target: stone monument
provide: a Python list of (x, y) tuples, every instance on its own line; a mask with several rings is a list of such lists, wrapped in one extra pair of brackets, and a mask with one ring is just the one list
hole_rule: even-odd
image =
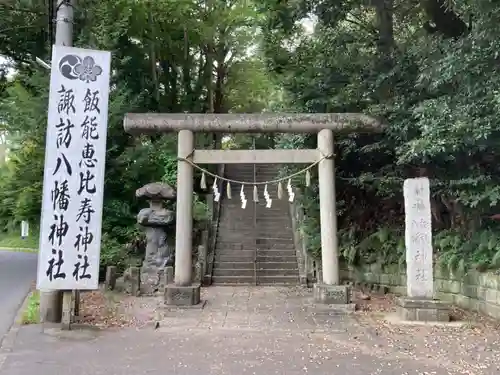
[(165, 183), (155, 182), (145, 185), (136, 191), (136, 197), (140, 198), (144, 197), (148, 199), (150, 207), (142, 209), (137, 216), (137, 222), (144, 228), (146, 235), (146, 250), (144, 259), (141, 270), (141, 284), (140, 289), (142, 294), (150, 295), (161, 291), (164, 287), (164, 278), (165, 268), (174, 264), (174, 253), (173, 248), (169, 246), (167, 239), (167, 232), (168, 228), (173, 226), (175, 219), (174, 212), (164, 207), (164, 201), (175, 199), (176, 193), (174, 189)]
[(432, 240), (432, 229), (429, 182), (428, 178), (413, 178), (405, 180), (404, 185), (405, 220), (405, 235), (407, 278), (407, 296), (397, 299), (398, 312), (403, 320), (410, 321), (449, 321), (449, 305), (444, 302), (434, 299), (433, 255)]

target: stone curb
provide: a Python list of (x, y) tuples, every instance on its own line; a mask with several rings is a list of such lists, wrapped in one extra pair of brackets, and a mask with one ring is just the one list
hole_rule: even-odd
[(0, 247), (0, 251), (10, 251), (17, 252), (15, 251), (22, 252), (29, 252), (38, 253), (38, 249), (30, 248), (26, 248), (8, 247)]
[(0, 341), (0, 372), (8, 356), (12, 350), (16, 341), (19, 330), (20, 329), (24, 311), (26, 310), (29, 304), (30, 297), (31, 297), (34, 291), (32, 288), (29, 292), (21, 304), (16, 314), (14, 321), (9, 330)]

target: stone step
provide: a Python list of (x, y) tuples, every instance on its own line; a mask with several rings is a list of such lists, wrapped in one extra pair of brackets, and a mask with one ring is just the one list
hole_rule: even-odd
[[(298, 268), (296, 257), (286, 256), (288, 257), (257, 257), (256, 263), (259, 268), (265, 269), (266, 268), (283, 269)], [(234, 269), (254, 269), (254, 257), (230, 256), (225, 256), (223, 257), (215, 257), (214, 262), (214, 267), (223, 268), (231, 268), (230, 265), (235, 264)], [(249, 267), (244, 266), (245, 264)]]
[(292, 238), (292, 229), (284, 226), (274, 226), (266, 228), (248, 228), (248, 226), (238, 228), (233, 225), (225, 226), (229, 224), (224, 224), (219, 228), (218, 233), (222, 233), (226, 236), (241, 237), (249, 236), (258, 238), (271, 239), (286, 240)]
[(256, 237), (250, 234), (245, 234), (240, 237), (234, 235), (230, 235), (223, 232), (219, 232), (217, 239), (217, 244), (240, 244), (238, 243), (249, 244), (253, 249), (255, 246), (260, 247), (267, 247), (280, 248), (282, 244), (284, 248), (293, 248), (294, 243), (292, 239), (271, 239), (263, 237)]
[(274, 257), (281, 256), (279, 257), (288, 256), (296, 256), (296, 250), (294, 249), (269, 249), (259, 248), (257, 251), (258, 256), (276, 256)]
[[(231, 179), (249, 183), (253, 183), (254, 179), (254, 174), (253, 170), (249, 170), (251, 171), (241, 171), (237, 173), (233, 173), (225, 174), (225, 177)], [(241, 186), (237, 184), (231, 184), (231, 186), (232, 190), (239, 191), (241, 188)], [(249, 186), (245, 186), (245, 190), (249, 190), (252, 188)]]
[(270, 217), (268, 218), (265, 212), (256, 214), (256, 219), (255, 221), (253, 213), (250, 215), (246, 215), (242, 212), (233, 212), (231, 213), (223, 212), (219, 218), (219, 224), (229, 224), (235, 226), (242, 227), (243, 225), (247, 225), (253, 229), (255, 225), (265, 227), (269, 225), (273, 225), (276, 227), (286, 226), (291, 228), (291, 221), (288, 217), (284, 218), (278, 217), (274, 218)]
[[(240, 254), (225, 254), (221, 255), (216, 253), (215, 258), (214, 256), (214, 261), (219, 262), (244, 262), (253, 263), (254, 259), (254, 254), (250, 255), (244, 256)], [(257, 254), (257, 262), (269, 263), (278, 262), (286, 262), (284, 263), (292, 262), (296, 263), (297, 261), (296, 257), (295, 253), (285, 256), (269, 256)]]
[[(230, 222), (236, 221), (240, 223), (254, 223), (254, 211), (252, 208), (251, 212), (244, 210), (239, 207), (235, 207), (234, 210), (222, 210), (219, 218), (221, 222), (227, 220)], [(257, 222), (270, 224), (275, 223), (286, 223), (287, 225), (291, 225), (291, 221), (288, 214), (282, 213), (269, 213), (264, 211), (260, 212), (258, 210), (255, 214)]]
[[(227, 178), (244, 182), (252, 183), (254, 180), (254, 174), (253, 170), (248, 170), (250, 171), (239, 171), (236, 173), (226, 173), (225, 176)], [(241, 187), (242, 186), (237, 185), (236, 186), (232, 186), (232, 189), (240, 191)], [(250, 189), (250, 186), (246, 186), (245, 189), (248, 190)]]
[(252, 269), (252, 271), (254, 267), (254, 263), (253, 260), (244, 260), (228, 261), (224, 259), (219, 259), (221, 260), (216, 260), (214, 263), (213, 270), (220, 269), (241, 269), (245, 270)]
[(254, 259), (255, 255), (255, 250), (248, 249), (244, 250), (235, 250), (220, 248), (216, 247), (215, 253), (215, 257), (216, 259), (220, 259), (226, 257), (226, 256), (241, 257), (251, 259), (249, 258)]
[(212, 285), (254, 285), (254, 277), (228, 276), (212, 276)]
[(218, 242), (229, 243), (236, 243), (240, 242), (255, 243), (255, 233), (253, 232), (232, 230), (221, 228), (223, 229), (218, 231), (218, 239), (217, 237)]
[[(246, 221), (235, 219), (231, 220), (228, 219), (219, 221), (219, 228), (230, 232), (235, 231), (249, 233), (269, 232), (269, 237), (282, 237), (287, 238), (291, 235), (292, 227), (290, 223), (282, 221), (278, 222), (274, 221), (266, 222), (250, 220)], [(271, 236), (275, 231), (279, 231), (276, 236)]]
[(296, 249), (295, 250), (295, 246), (292, 241), (291, 243), (287, 244), (273, 244), (275, 245), (267, 244), (257, 244), (256, 247), (258, 252), (267, 251), (287, 251), (295, 253)]
[[(255, 281), (254, 277), (228, 276), (212, 276), (212, 285), (255, 285)], [(257, 276), (257, 285), (295, 285), (299, 284), (299, 276), (284, 276), (278, 277), (274, 276), (270, 277), (264, 276)]]
[(254, 221), (243, 222), (241, 221), (234, 222), (229, 220), (219, 221), (219, 231), (230, 233), (235, 232), (232, 234), (238, 234), (237, 232), (245, 234), (255, 233), (254, 222)]
[(245, 239), (249, 241), (254, 241), (258, 240), (262, 242), (271, 243), (274, 239), (275, 243), (286, 243), (292, 240), (292, 233), (291, 229), (286, 231), (282, 227), (266, 233), (262, 230), (254, 231), (245, 230), (239, 231), (235, 229), (222, 228), (218, 233), (219, 237), (222, 237), (224, 240), (237, 241), (241, 239)]
[[(247, 209), (242, 209), (239, 197), (240, 186), (231, 185), (232, 200), (226, 197), (226, 186), (222, 183), (220, 187), (223, 195), (216, 246), (212, 282), (217, 285), (255, 285), (255, 272), (257, 276), (257, 284), (264, 285), (299, 285), (298, 267), (290, 217), (290, 208), (286, 194), (281, 200), (277, 199), (277, 190), (275, 185), (269, 191), (273, 200), (273, 205), (269, 208), (265, 207), (266, 203), (263, 194), (265, 186), (258, 186), (259, 196), (259, 202), (253, 202), (253, 186), (245, 187), (245, 194), (248, 200)], [(272, 180), (276, 178), (279, 174), (280, 167), (272, 164), (266, 165), (239, 164), (237, 165), (226, 165), (225, 172), (226, 177), (247, 182)]]
[(293, 244), (294, 243), (292, 238), (288, 237), (257, 237), (255, 240), (257, 246), (262, 245), (274, 245), (272, 246), (284, 244), (285, 245)]
[[(270, 235), (265, 235), (262, 233), (246, 233), (238, 234), (237, 231), (225, 231), (219, 231), (217, 237), (217, 243), (245, 243), (261, 245), (288, 245), (294, 243), (292, 238), (278, 238), (276, 239), (270, 238)], [(282, 236), (285, 235), (281, 233)]]
[[(278, 233), (276, 230), (275, 232), (266, 234), (262, 233), (258, 233), (258, 234), (255, 239), (255, 242), (259, 245), (277, 245), (284, 244), (282, 245), (292, 244), (294, 243), (290, 233), (290, 237), (286, 238), (287, 237), (283, 238), (285, 233)], [(283, 237), (281, 238), (273, 239), (271, 236), (273, 235), (282, 235)]]
[(274, 216), (283, 215), (289, 216), (289, 205), (281, 205), (279, 201), (275, 198), (271, 196), (272, 201), (273, 200), (271, 208), (266, 207), (267, 202), (265, 200), (263, 195), (259, 197), (259, 201), (256, 206), (251, 197), (247, 196), (247, 206), (243, 209), (241, 206), (241, 202), (238, 191), (238, 196), (235, 196), (231, 199), (223, 198), (222, 203), (224, 208), (231, 211), (236, 211), (236, 210), (244, 212), (252, 213), (255, 209), (259, 212), (266, 212)]
[[(265, 182), (270, 180), (274, 180), (278, 177), (279, 173), (279, 171), (271, 171), (257, 170), (255, 174), (256, 176), (256, 182)], [(287, 180), (286, 182), (282, 183), (282, 184), (285, 189), (287, 182)], [(273, 183), (272, 187), (276, 190), (276, 186)]]
[(287, 217), (278, 216), (274, 217), (270, 214), (265, 212), (257, 212), (256, 217), (256, 223), (257, 225), (261, 224), (270, 225), (276, 224), (277, 225), (285, 225), (291, 228), (291, 220)]
[(256, 231), (254, 227), (253, 222), (248, 225), (236, 226), (235, 223), (221, 223), (219, 227), (219, 233), (223, 233), (226, 235), (233, 235), (231, 236), (236, 237), (238, 236), (242, 237), (246, 235), (255, 235)]
[(264, 209), (261, 210), (257, 209), (256, 214), (257, 222), (270, 222), (268, 223), (276, 222), (291, 223), (291, 221), (287, 212), (279, 211), (268, 212)]
[[(271, 207), (267, 208), (267, 203), (264, 196), (264, 188), (258, 188), (258, 193), (259, 201), (254, 203), (253, 198), (253, 188), (245, 188), (244, 191), (246, 197), (248, 201), (247, 203), (247, 207), (253, 206), (259, 209), (271, 211), (287, 210), (288, 211), (290, 207), (290, 203), (288, 200), (288, 195), (287, 191), (284, 191), (282, 198), (278, 199), (276, 190), (268, 188), (268, 192), (272, 201)], [(230, 207), (237, 207), (241, 208), (241, 201), (240, 196), (241, 188), (232, 188), (231, 191), (232, 195), (231, 199), (227, 198), (226, 189), (223, 189), (222, 202), (226, 203)]]
[[(290, 222), (281, 220), (279, 221), (266, 221), (258, 220), (255, 222), (255, 226), (259, 232), (269, 232), (271, 228), (273, 230), (279, 230), (278, 237), (290, 237), (287, 235), (283, 235), (286, 233), (291, 234), (292, 226)], [(270, 232), (270, 234), (274, 233), (274, 232)], [(273, 235), (269, 237), (274, 237)]]
[[(254, 262), (244, 261), (231, 261), (221, 260), (214, 263), (214, 269), (253, 269), (254, 267)], [(297, 270), (297, 262), (294, 261), (290, 262), (269, 262), (257, 261), (256, 263), (257, 270), (266, 269), (292, 269)]]
[(292, 240), (292, 232), (291, 228), (279, 227), (261, 228), (253, 229), (243, 228), (239, 229), (234, 227), (229, 227), (223, 226), (218, 230), (218, 234), (230, 238), (237, 239), (249, 237), (253, 239), (258, 239), (271, 240), (276, 239), (276, 241)]
[[(213, 276), (248, 276), (250, 277), (254, 275), (256, 271), (252, 268), (246, 269), (227, 269), (213, 268)], [(257, 271), (258, 275), (265, 276), (289, 276), (298, 275), (298, 268), (292, 269), (280, 269), (262, 268), (258, 268)]]
[(248, 250), (258, 249), (273, 250), (294, 250), (295, 248), (293, 241), (291, 241), (280, 243), (274, 243), (268, 242), (256, 241), (251, 238), (243, 239), (224, 239), (219, 236), (216, 244), (216, 248), (222, 248), (238, 250), (245, 250), (245, 248)]
[(262, 255), (258, 254), (257, 259), (258, 262), (270, 263), (275, 262), (287, 262), (285, 263), (292, 262), (297, 263), (297, 260), (295, 251), (294, 251), (292, 256), (291, 252), (289, 256), (280, 255), (282, 256), (272, 256)]
[(245, 249), (245, 247), (248, 249), (254, 247), (255, 247), (255, 245), (251, 243), (241, 243), (227, 242), (217, 241), (216, 248), (216, 254), (220, 252), (229, 253), (233, 253), (241, 251)]
[[(216, 248), (215, 257), (232, 256), (239, 256), (247, 258), (254, 257), (256, 252), (252, 249), (239, 250), (223, 249)], [(296, 256), (296, 251), (288, 249), (281, 250), (269, 249), (258, 249), (257, 252), (257, 256), (266, 257), (272, 256), (273, 257)]]
[(274, 196), (272, 192), (269, 192), (272, 200), (272, 204), (269, 208), (266, 206), (267, 202), (265, 200), (263, 194), (261, 199), (260, 195), (259, 197), (260, 201), (259, 202), (256, 206), (257, 210), (262, 211), (273, 213), (284, 213), (289, 214), (289, 202), (284, 200), (288, 198), (284, 196), (280, 201), (276, 196)]
[(253, 264), (254, 259), (254, 255), (250, 256), (232, 255), (215, 255), (214, 260), (214, 262), (242, 262), (251, 263)]
[[(251, 212), (244, 210), (239, 207), (235, 207), (234, 210), (222, 210), (219, 218), (222, 222), (226, 221), (230, 222), (245, 223), (255, 223), (253, 208)], [(258, 223), (264, 223), (269, 224), (278, 223), (282, 224), (283, 223), (291, 227), (291, 221), (287, 213), (270, 213), (265, 211), (259, 212), (258, 210), (255, 215), (257, 220), (255, 221)]]
[(246, 211), (246, 210), (250, 211), (250, 207), (259, 210), (273, 212), (279, 212), (288, 213), (290, 209), (290, 204), (287, 199), (288, 199), (288, 195), (283, 195), (283, 199), (279, 199), (273, 192), (269, 192), (270, 197), (273, 201), (270, 207), (266, 207), (267, 203), (264, 197), (264, 193), (263, 191), (259, 193), (259, 200), (256, 205), (253, 199), (253, 191), (245, 191), (245, 195), (247, 199), (247, 204), (246, 208), (241, 208), (240, 190), (237, 191), (231, 190), (232, 195), (231, 199), (227, 198), (226, 192), (223, 190), (222, 200), (223, 204), (226, 204), (226, 207), (242, 210)]
[(239, 240), (247, 240), (244, 242), (252, 242), (260, 244), (281, 244), (279, 243), (288, 244), (294, 240), (284, 232), (276, 232), (266, 235), (262, 235), (262, 233), (258, 231), (256, 232), (251, 232), (247, 231), (239, 232), (235, 230), (230, 230), (224, 228), (218, 231), (218, 240), (225, 243), (234, 242), (242, 242)]
[(266, 222), (289, 222), (290, 220), (288, 214), (283, 212), (279, 213), (272, 213), (256, 210), (248, 206), (247, 202), (247, 208), (243, 210), (240, 206), (236, 207), (237, 206), (221, 211), (220, 217), (229, 220), (237, 220), (240, 222), (247, 222), (251, 221), (254, 222), (254, 217), (256, 214), (257, 219), (263, 219), (263, 215), (267, 216), (266, 217)]
[(223, 219), (219, 221), (219, 227), (223, 229), (232, 230), (236, 230), (249, 232), (258, 231), (268, 231), (269, 228), (277, 229), (281, 229), (279, 233), (289, 233), (292, 229), (292, 225), (287, 221), (282, 220), (278, 221), (265, 221), (243, 220), (235, 218), (228, 218)]
[(257, 222), (276, 223), (286, 223), (290, 225), (291, 221), (288, 212), (279, 211), (269, 212), (265, 211), (264, 209), (260, 210), (259, 209), (255, 210), (251, 207), (249, 207), (247, 202), (247, 208), (243, 209), (239, 206), (230, 207), (221, 210), (220, 217), (221, 220), (236, 220), (239, 222), (254, 222), (254, 215), (257, 218)]
[[(238, 174), (231, 176), (226, 175), (227, 178), (244, 182), (250, 184), (254, 181), (254, 177), (253, 173), (245, 173), (241, 174)], [(237, 197), (239, 200), (239, 195), (241, 191), (241, 185), (231, 183), (231, 189), (232, 195), (233, 197)], [(250, 196), (253, 192), (253, 186), (247, 185), (244, 189), (245, 195)], [(225, 192), (227, 188), (226, 184), (224, 184), (224, 192)]]

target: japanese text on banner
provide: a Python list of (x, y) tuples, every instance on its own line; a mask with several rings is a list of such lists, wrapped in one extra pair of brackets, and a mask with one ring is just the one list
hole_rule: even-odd
[(40, 241), (37, 281), (37, 289), (60, 290), (97, 289), (98, 283), (103, 193), (106, 144), (110, 66), (110, 52), (89, 50), (60, 46), (55, 46), (53, 51), (48, 118)]

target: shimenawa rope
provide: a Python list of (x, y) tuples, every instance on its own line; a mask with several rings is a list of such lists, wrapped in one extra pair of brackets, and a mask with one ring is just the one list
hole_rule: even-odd
[[(254, 185), (252, 186), (275, 184), (292, 179), (293, 178), (304, 173), (308, 172), (322, 161), (328, 159), (332, 157), (332, 155), (324, 155), (318, 160), (314, 162), (308, 166), (296, 172), (284, 177), (272, 180), (259, 182), (248, 182), (231, 179), (217, 175), (198, 165), (187, 158), (178, 157), (177, 160), (184, 161), (186, 162), (203, 173), (212, 177), (219, 180), (239, 185)], [(310, 181), (310, 177), (306, 177), (306, 182)]]

